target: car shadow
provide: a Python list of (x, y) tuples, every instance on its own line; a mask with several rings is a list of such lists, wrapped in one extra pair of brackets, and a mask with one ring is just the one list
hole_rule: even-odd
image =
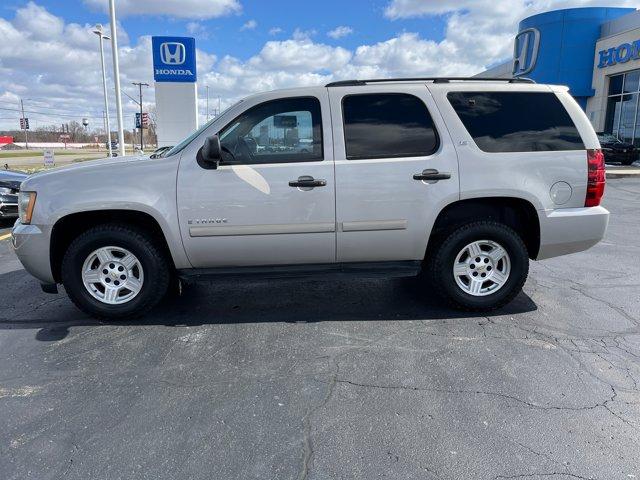
[(197, 283), (186, 285), (181, 296), (171, 296), (142, 318), (117, 321), (104, 321), (91, 318), (76, 309), (62, 290), (57, 296), (41, 293), (38, 283), (23, 270), (0, 274), (0, 304), (4, 304), (0, 317), (0, 329), (39, 329), (35, 339), (50, 342), (65, 339), (71, 327), (108, 325), (121, 326), (142, 326), (159, 325), (173, 327), (272, 322), (299, 323), (325, 322), (425, 320), (486, 317), (524, 313), (536, 310), (538, 306), (523, 292), (510, 304), (496, 311), (478, 314), (450, 309), (435, 295), (414, 278), (394, 279), (305, 280), (293, 279), (274, 281), (231, 280), (227, 282)]

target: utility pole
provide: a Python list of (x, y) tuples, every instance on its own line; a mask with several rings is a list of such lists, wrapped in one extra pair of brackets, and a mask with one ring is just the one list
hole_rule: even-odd
[(139, 96), (140, 118), (140, 127), (139, 125), (140, 133), (140, 140), (141, 150), (143, 151), (143, 114), (142, 91), (142, 86), (149, 86), (149, 84), (142, 82), (132, 82), (132, 84), (138, 86), (139, 88)]
[(125, 156), (124, 130), (123, 121), (122, 106), (121, 95), (118, 52), (116, 28), (115, 4), (114, 0), (109, 0), (110, 19), (111, 39), (113, 64), (116, 101), (116, 109), (118, 124), (118, 130), (119, 152), (120, 156)]
[(22, 114), (22, 120), (24, 128), (25, 142), (25, 149), (29, 150), (28, 149), (28, 132), (24, 111), (23, 101), (24, 100), (20, 99), (21, 110)]
[(206, 88), (206, 120), (209, 121), (209, 87), (208, 85), (204, 88)]

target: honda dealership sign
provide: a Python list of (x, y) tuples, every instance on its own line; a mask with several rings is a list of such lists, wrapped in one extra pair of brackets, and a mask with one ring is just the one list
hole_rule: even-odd
[(536, 65), (540, 44), (540, 31), (536, 28), (527, 28), (519, 32), (515, 38), (513, 60), (513, 68), (512, 72), (514, 76), (518, 76), (525, 75), (533, 71)]
[(157, 82), (196, 82), (197, 78), (196, 71), (196, 62), (195, 39), (190, 37), (161, 37), (153, 36), (152, 40), (154, 79)]
[[(195, 130), (198, 126), (197, 93), (196, 56), (195, 39), (190, 37), (154, 36), (152, 40), (153, 70), (155, 85), (156, 113), (157, 113), (156, 129), (158, 140), (158, 146), (164, 146), (175, 145)], [(144, 113), (141, 120), (144, 124)]]

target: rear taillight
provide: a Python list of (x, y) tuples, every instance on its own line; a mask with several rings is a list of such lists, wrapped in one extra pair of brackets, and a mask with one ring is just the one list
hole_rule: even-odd
[(587, 176), (587, 187), (584, 207), (592, 207), (600, 205), (604, 193), (606, 180), (604, 156), (600, 149), (591, 149), (587, 151), (587, 165), (588, 169)]

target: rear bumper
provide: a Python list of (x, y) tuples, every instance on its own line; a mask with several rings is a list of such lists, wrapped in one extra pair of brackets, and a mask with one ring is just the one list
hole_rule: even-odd
[(17, 221), (12, 230), (12, 243), (14, 251), (22, 264), (27, 271), (43, 283), (47, 284), (51, 284), (55, 283), (51, 270), (50, 255), (50, 242), (51, 226), (24, 225)]
[(608, 225), (609, 213), (604, 207), (570, 208), (539, 211), (540, 231), (540, 247), (537, 259), (539, 260), (582, 251), (593, 246), (603, 239)]

